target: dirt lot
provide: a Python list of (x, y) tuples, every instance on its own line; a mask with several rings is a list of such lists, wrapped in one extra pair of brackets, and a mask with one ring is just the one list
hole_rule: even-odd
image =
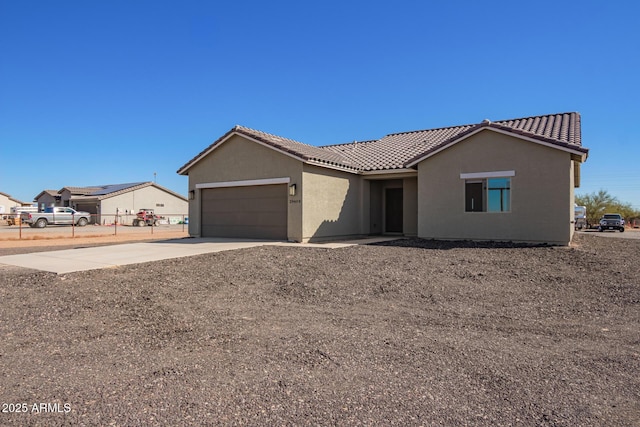
[(265, 247), (110, 269), (60, 275), (0, 266), (0, 337), (2, 425), (411, 425), (638, 426), (640, 422), (640, 240), (607, 239), (580, 233), (571, 248), (522, 247), (408, 240), (387, 244), (336, 249)]
[(24, 226), (21, 231), (17, 226), (10, 227), (5, 225), (0, 225), (0, 256), (5, 255), (43, 251), (59, 249), (63, 247), (94, 246), (98, 245), (124, 243), (136, 241), (148, 241), (187, 237), (189, 232), (184, 225), (145, 227), (120, 226), (116, 228), (112, 226), (96, 226), (76, 227), (72, 230), (70, 226), (50, 226), (43, 229), (34, 229)]

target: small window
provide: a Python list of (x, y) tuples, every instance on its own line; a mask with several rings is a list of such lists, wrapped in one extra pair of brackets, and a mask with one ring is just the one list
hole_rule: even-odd
[(511, 193), (510, 185), (511, 179), (507, 177), (500, 177), (496, 178), (488, 178), (480, 180), (465, 180), (465, 212), (509, 212), (511, 209), (510, 205)]

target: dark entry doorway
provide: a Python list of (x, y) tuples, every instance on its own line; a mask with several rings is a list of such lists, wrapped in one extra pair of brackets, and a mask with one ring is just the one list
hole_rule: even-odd
[(403, 233), (403, 188), (385, 188), (385, 232), (390, 233)]

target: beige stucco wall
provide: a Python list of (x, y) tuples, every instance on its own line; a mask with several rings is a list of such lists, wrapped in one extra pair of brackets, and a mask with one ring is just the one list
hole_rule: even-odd
[(569, 200), (567, 201), (568, 205), (567, 209), (569, 210), (570, 214), (570, 221), (572, 225), (570, 228), (570, 232), (569, 243), (571, 240), (575, 232), (575, 204), (576, 172), (576, 168), (580, 169), (578, 163), (577, 166), (575, 161), (570, 161), (570, 184), (569, 188), (570, 192)]
[[(565, 245), (569, 243), (573, 232), (573, 172), (570, 153), (488, 130), (485, 130), (419, 163), (418, 168), (418, 236), (425, 238), (448, 239), (503, 240), (512, 241), (541, 242)], [(471, 173), (515, 170), (515, 176), (511, 178), (511, 213), (465, 212), (465, 181), (459, 177), (461, 173)]]
[(0, 214), (3, 215), (7, 215), (11, 213), (11, 207), (23, 206), (22, 205), (22, 204), (15, 200), (3, 194), (0, 194)]
[(9, 214), (10, 212), (10, 207), (15, 206), (16, 206), (16, 203), (7, 197), (2, 194), (0, 194), (0, 214)]
[(335, 237), (354, 236), (362, 234), (362, 179), (357, 175), (351, 173), (328, 169), (305, 164), (303, 168), (302, 191), (303, 235), (303, 241), (321, 240)]
[[(200, 195), (195, 184), (277, 178), (290, 178), (290, 184), (295, 184), (299, 188), (302, 184), (302, 162), (270, 148), (244, 138), (238, 135), (233, 135), (205, 157), (201, 159), (188, 170), (189, 182), (189, 192), (193, 191), (194, 199), (189, 202), (189, 233), (193, 236), (200, 236)], [(289, 196), (288, 219), (288, 240), (302, 241), (302, 205), (300, 188), (295, 196)]]

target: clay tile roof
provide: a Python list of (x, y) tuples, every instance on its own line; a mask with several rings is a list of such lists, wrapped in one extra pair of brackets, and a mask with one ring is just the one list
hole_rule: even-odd
[(237, 126), (233, 129), (238, 133), (245, 135), (283, 151), (307, 161), (314, 161), (331, 165), (339, 166), (350, 169), (359, 169), (347, 158), (337, 153), (333, 153), (320, 147), (313, 146), (290, 139), (260, 131), (240, 126)]
[(493, 122), (487, 120), (474, 124), (390, 134), (378, 140), (374, 140), (317, 147), (264, 132), (240, 126), (235, 127), (184, 165), (178, 172), (184, 174), (190, 166), (206, 155), (233, 133), (241, 134), (307, 162), (336, 167), (356, 172), (399, 169), (406, 168), (433, 152), (440, 150), (483, 128), (489, 128), (527, 137), (585, 154), (589, 151), (581, 146), (580, 117), (578, 113), (572, 112), (499, 121)]
[(581, 146), (580, 117), (578, 113), (567, 113), (530, 117), (493, 122), (494, 124), (502, 126), (518, 133), (542, 137), (551, 141), (555, 141), (566, 144)]
[(407, 160), (419, 155), (431, 148), (436, 146), (441, 142), (458, 135), (472, 126), (460, 126), (456, 127), (435, 129), (391, 134), (386, 136), (379, 140), (335, 146), (323, 147), (327, 150), (339, 151), (359, 164), (361, 170), (366, 171), (404, 168)]
[(586, 154), (589, 151), (581, 146), (580, 117), (579, 113), (573, 112), (506, 120), (492, 122), (484, 119), (481, 123), (474, 125), (468, 125), (466, 129), (451, 138), (441, 141), (436, 145), (428, 148), (422, 153), (407, 160), (405, 164), (410, 165), (432, 153), (450, 145), (470, 134), (483, 128), (492, 128), (527, 137), (536, 140)]

